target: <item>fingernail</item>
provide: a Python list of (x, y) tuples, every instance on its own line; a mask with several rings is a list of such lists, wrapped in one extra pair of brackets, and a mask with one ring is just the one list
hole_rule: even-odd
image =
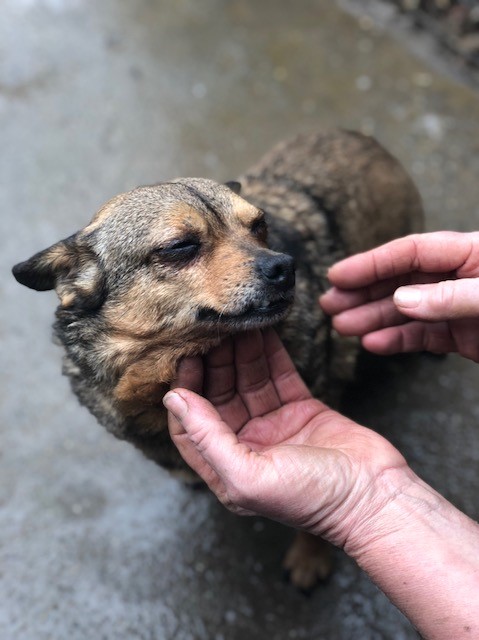
[(167, 410), (171, 411), (176, 418), (181, 421), (185, 416), (188, 410), (188, 406), (185, 400), (177, 393), (173, 391), (169, 391), (163, 398), (163, 403)]
[(420, 304), (421, 300), (421, 292), (419, 288), (409, 287), (404, 287), (397, 289), (394, 295), (394, 303), (400, 306), (408, 308), (412, 308), (416, 307)]

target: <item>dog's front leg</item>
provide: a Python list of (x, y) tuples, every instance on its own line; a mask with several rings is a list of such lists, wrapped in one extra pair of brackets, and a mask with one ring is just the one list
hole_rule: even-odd
[(319, 537), (305, 532), (299, 531), (296, 536), (284, 559), (283, 566), (287, 573), (292, 584), (302, 591), (309, 593), (315, 586), (318, 582), (326, 580), (331, 575), (333, 564), (333, 546)]

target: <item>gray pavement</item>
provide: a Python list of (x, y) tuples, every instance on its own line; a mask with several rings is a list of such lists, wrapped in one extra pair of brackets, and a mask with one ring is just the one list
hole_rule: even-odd
[[(330, 582), (306, 599), (282, 581), (280, 562), (292, 532), (260, 519), (240, 519), (226, 512), (207, 494), (186, 489), (125, 444), (112, 439), (77, 403), (60, 373), (60, 350), (50, 342), (55, 295), (34, 293), (17, 285), (8, 271), (13, 264), (81, 227), (107, 198), (134, 186), (186, 174), (225, 179), (235, 177), (275, 142), (295, 132), (340, 124), (375, 134), (411, 170), (425, 200), (428, 229), (477, 230), (479, 223), (479, 95), (433, 70), (364, 15), (350, 16), (332, 2), (307, 0), (302, 2), (193, 0), (167, 1), (3, 0), (0, 27), (0, 227), (1, 231), (0, 326), (3, 365), (0, 375), (0, 639), (5, 640), (234, 640), (247, 639), (403, 640), (417, 637), (411, 626), (350, 560), (338, 551), (337, 570)], [(400, 448), (420, 475), (475, 519), (479, 518), (479, 367), (454, 358), (407, 357), (385, 362), (372, 359), (376, 373), (365, 367), (348, 395), (347, 412), (384, 433)]]

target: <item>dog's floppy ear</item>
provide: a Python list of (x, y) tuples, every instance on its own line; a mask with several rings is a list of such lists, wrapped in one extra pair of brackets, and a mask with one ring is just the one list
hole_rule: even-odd
[(239, 195), (241, 190), (241, 183), (237, 181), (228, 181), (223, 184), (229, 188), (236, 194)]
[(77, 242), (76, 234), (34, 255), (28, 260), (15, 265), (12, 270), (14, 276), (18, 282), (37, 291), (56, 290), (63, 308), (92, 309), (101, 305), (105, 295), (105, 287), (104, 278), (97, 258), (91, 249)]

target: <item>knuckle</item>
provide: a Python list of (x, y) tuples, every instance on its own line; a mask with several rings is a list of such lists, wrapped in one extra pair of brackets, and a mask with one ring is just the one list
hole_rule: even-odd
[(455, 307), (455, 287), (453, 281), (443, 281), (434, 286), (430, 300), (431, 309), (436, 312), (446, 311)]
[(193, 443), (199, 452), (202, 454), (208, 449), (210, 442), (209, 432), (207, 426), (201, 423), (194, 429), (190, 427), (190, 438)]
[(412, 234), (405, 239), (409, 244), (409, 251), (408, 255), (410, 260), (409, 269), (411, 271), (415, 271), (420, 269), (420, 264), (421, 246), (422, 238), (420, 234)]

